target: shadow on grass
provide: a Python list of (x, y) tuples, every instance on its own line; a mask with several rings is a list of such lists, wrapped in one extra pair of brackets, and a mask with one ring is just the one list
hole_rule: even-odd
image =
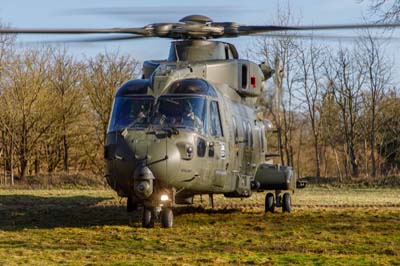
[(241, 210), (236, 208), (229, 208), (217, 209), (205, 208), (202, 206), (181, 206), (174, 208), (174, 214), (177, 216), (187, 214), (197, 213), (210, 214), (229, 214), (237, 212), (241, 212)]
[[(92, 226), (115, 225), (130, 225), (134, 227), (141, 227), (141, 208), (128, 214), (124, 205), (118, 203), (114, 198), (104, 197), (77, 196), (65, 197), (60, 197), (54, 196), (50, 197), (27, 195), (2, 195), (0, 198), (0, 230), (9, 231), (15, 231), (34, 228), (43, 229), (62, 227), (74, 227), (78, 228)], [(174, 208), (174, 216), (194, 213), (213, 214), (227, 214), (241, 211), (238, 209), (210, 209), (199, 206), (181, 206)]]
[(78, 196), (66, 197), (44, 197), (28, 195), (6, 195), (0, 197), (0, 230), (20, 230), (26, 228), (45, 228), (68, 227), (80, 227), (110, 225), (125, 225), (128, 221), (125, 207), (110, 201), (113, 198), (101, 197)]

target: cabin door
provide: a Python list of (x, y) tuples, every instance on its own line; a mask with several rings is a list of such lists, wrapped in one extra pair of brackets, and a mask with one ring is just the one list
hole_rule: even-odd
[(227, 152), (227, 148), (221, 121), (221, 117), (219, 105), (217, 101), (211, 101), (209, 110), (210, 126), (210, 133), (211, 137), (208, 146), (208, 155), (210, 162), (210, 176), (212, 176), (212, 184), (217, 190), (221, 189), (222, 190), (225, 185), (227, 176), (226, 163)]

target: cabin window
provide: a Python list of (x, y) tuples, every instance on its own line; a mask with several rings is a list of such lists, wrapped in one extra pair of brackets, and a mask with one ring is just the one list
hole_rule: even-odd
[(223, 132), (221, 122), (220, 113), (219, 109), (218, 102), (214, 101), (211, 101), (210, 106), (210, 125), (211, 135), (217, 137), (221, 137), (223, 136)]
[(116, 97), (113, 106), (109, 125), (108, 130), (109, 132), (114, 131), (126, 129), (144, 128), (148, 126), (149, 122), (149, 115), (154, 101), (154, 97), (142, 97), (138, 96), (134, 97), (130, 96), (131, 97)]
[(242, 65), (242, 87), (243, 89), (247, 89), (248, 79), (248, 70), (247, 65)]
[(236, 119), (234, 116), (232, 122), (233, 122), (234, 136), (234, 143), (237, 144), (238, 144), (239, 140), (238, 142), (238, 130), (237, 126)]

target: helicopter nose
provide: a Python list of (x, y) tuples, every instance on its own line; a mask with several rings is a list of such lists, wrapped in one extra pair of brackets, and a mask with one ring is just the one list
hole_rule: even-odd
[(155, 143), (149, 146), (147, 155), (149, 159), (148, 162), (148, 166), (151, 170), (154, 175), (155, 179), (159, 182), (169, 185), (174, 185), (171, 183), (177, 175), (179, 170), (181, 157), (178, 149), (176, 143), (176, 139), (163, 139), (162, 142), (165, 141), (164, 143)]

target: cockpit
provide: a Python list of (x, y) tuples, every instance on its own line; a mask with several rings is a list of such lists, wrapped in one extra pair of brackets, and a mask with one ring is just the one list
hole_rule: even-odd
[(141, 83), (133, 84), (139, 88), (135, 91), (133, 85), (129, 86), (129, 93), (123, 93), (124, 86), (118, 90), (114, 103), (110, 120), (108, 131), (121, 131), (125, 129), (134, 130), (138, 130), (150, 127), (157, 129), (167, 128), (182, 129), (195, 132), (201, 134), (206, 134), (208, 129), (207, 126), (207, 96), (216, 97), (217, 94), (214, 88), (206, 81), (199, 79), (184, 79), (172, 83), (169, 87), (166, 94), (156, 98), (147, 94), (143, 88), (146, 84)]
[(168, 95), (159, 97), (155, 109), (154, 115), (151, 124), (156, 127), (169, 127), (189, 129), (198, 133), (203, 134), (207, 131), (206, 113), (207, 109), (206, 101), (205, 97), (197, 96), (174, 96)]

